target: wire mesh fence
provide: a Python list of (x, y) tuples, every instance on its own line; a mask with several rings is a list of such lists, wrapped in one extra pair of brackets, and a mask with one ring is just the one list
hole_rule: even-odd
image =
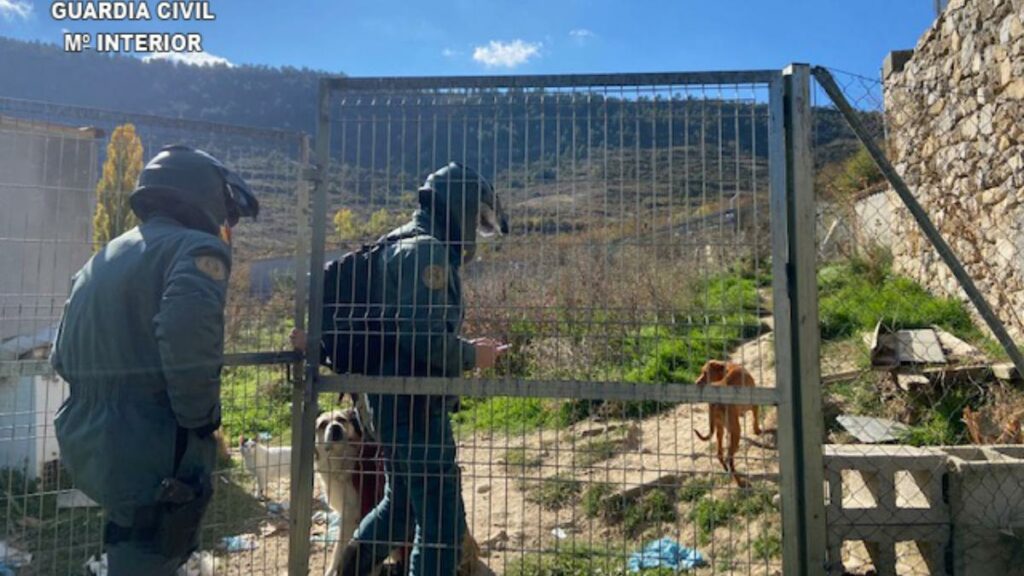
[[(348, 363), (317, 377), (320, 407), (331, 411), (316, 426), (317, 492), (342, 515), (338, 532), (314, 525), (329, 541), (312, 549), (312, 567), (343, 560), (332, 540), (345, 542), (356, 527), (340, 506), (370, 517), (357, 532), (359, 562), (408, 565), (411, 546), (429, 562), (450, 562), (457, 548), (466, 574), (624, 574), (633, 568), (698, 566), (706, 574), (780, 574), (782, 550), (772, 334), (769, 206), (770, 84), (778, 73), (717, 75), (396, 79), (341, 79), (329, 82), (318, 142), (322, 202), (323, 257), (328, 261), (409, 221), (453, 211), (420, 189), (427, 175), (451, 161), (473, 168), (492, 184), (509, 216), (510, 232), (498, 240), (479, 240), (473, 262), (457, 262), (471, 240), (448, 239), (424, 224), (454, 260), (443, 267), (460, 291), (456, 299), (404, 298), (436, 283), (419, 239), (398, 240), (383, 249), (380, 309), (354, 313), (337, 285), (324, 282), (322, 312), (323, 344), (383, 341), (383, 364), (351, 375)], [(443, 341), (457, 333), (466, 339), (490, 337), (509, 346), (495, 367), (445, 371)], [(391, 507), (355, 506), (368, 484), (389, 482)], [(462, 515), (474, 545), (463, 543), (455, 527)], [(349, 394), (356, 396), (363, 417), (355, 427)], [(364, 444), (369, 438), (377, 461), (369, 471)], [(395, 334), (419, 331), (424, 339), (405, 342)], [(322, 275), (314, 274), (311, 298)]]
[[(203, 527), (201, 553), (189, 563), (195, 574), (201, 564), (232, 574), (279, 573), (287, 558), (287, 539), (280, 534), (287, 526), (291, 386), (287, 365), (259, 363), (254, 354), (283, 350), (296, 312), (293, 271), (300, 214), (296, 195), (302, 139), (300, 134), (0, 98), (0, 268), (0, 464), (0, 565), (23, 574), (102, 574), (102, 512), (78, 490), (61, 465), (52, 418), (68, 394), (68, 385), (53, 374), (46, 360), (73, 275), (101, 245), (99, 231), (113, 220), (126, 229), (132, 226), (125, 195), (135, 184), (131, 173), (166, 144), (184, 144), (206, 150), (246, 178), (265, 206), (258, 223), (240, 225), (235, 231), (226, 344), (230, 365), (222, 375), (223, 417), (221, 462), (215, 476), (216, 494)], [(105, 194), (111, 199), (103, 221), (96, 218), (97, 201)]]
[(1021, 111), (1020, 101), (982, 70), (963, 82), (956, 78), (971, 75), (955, 57), (936, 56), (959, 19), (959, 8), (943, 15), (912, 57), (895, 53), (884, 82), (831, 69), (831, 75), (861, 121), (959, 261), (951, 266), (896, 191), (823, 91), (815, 95), (815, 149), (821, 338), (821, 366), (828, 444), (825, 455), (830, 501), (828, 507), (830, 561), (833, 573), (926, 574), (969, 574), (1014, 573), (1020, 544), (1015, 532), (1022, 469), (1019, 450), (1022, 410), (1019, 376), (1007, 352), (955, 273), (960, 265), (1012, 340), (1020, 341), (1020, 150), (1015, 137)]

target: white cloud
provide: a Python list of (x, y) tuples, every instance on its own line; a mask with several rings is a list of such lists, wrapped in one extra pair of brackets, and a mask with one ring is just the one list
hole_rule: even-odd
[(483, 64), (487, 67), (498, 67), (513, 68), (525, 63), (529, 60), (540, 55), (541, 43), (529, 43), (519, 39), (509, 42), (491, 40), (486, 46), (479, 46), (475, 47), (473, 55), (474, 60)]
[(569, 35), (576, 42), (581, 45), (585, 44), (587, 41), (592, 39), (596, 37), (596, 35), (593, 31), (586, 29), (581, 28), (577, 29), (570, 30)]
[(5, 20), (10, 21), (17, 18), (25, 20), (29, 18), (33, 11), (32, 4), (24, 0), (0, 0), (0, 16)]
[(162, 52), (158, 53), (153, 53), (143, 57), (143, 62), (162, 61), (167, 61), (176, 64), (181, 64), (199, 66), (204, 66), (225, 65), (229, 67), (234, 66), (231, 62), (225, 58), (205, 52), (182, 53), (174, 52)]

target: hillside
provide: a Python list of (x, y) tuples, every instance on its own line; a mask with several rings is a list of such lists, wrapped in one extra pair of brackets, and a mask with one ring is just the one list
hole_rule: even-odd
[(317, 78), (329, 72), (292, 68), (272, 68), (264, 66), (206, 67), (179, 65), (161, 61), (145, 62), (129, 56), (88, 53), (66, 54), (56, 45), (21, 41), (0, 37), (0, 96), (184, 118), (312, 132)]

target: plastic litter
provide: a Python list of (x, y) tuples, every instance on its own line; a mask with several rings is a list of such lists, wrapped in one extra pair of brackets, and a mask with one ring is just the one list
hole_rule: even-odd
[(221, 545), (228, 553), (253, 550), (258, 547), (258, 541), (255, 534), (248, 533), (240, 535), (227, 537), (222, 538)]
[(287, 513), (289, 509), (289, 504), (287, 501), (283, 502), (279, 502), (269, 501), (266, 506), (269, 513), (277, 515), (283, 515)]
[[(207, 551), (193, 553), (185, 564), (178, 569), (175, 576), (214, 576), (217, 572), (216, 560), (213, 554)], [(85, 573), (93, 576), (108, 576), (108, 562), (107, 553), (98, 556), (94, 555), (85, 563)], [(4, 572), (0, 570), (0, 576), (7, 576)]]
[(322, 533), (311, 535), (311, 541), (325, 543), (334, 543), (339, 541), (339, 536), (341, 524), (341, 516), (333, 511), (327, 512), (320, 511), (314, 514), (313, 519), (314, 522), (320, 524), (327, 523), (327, 530)]
[(550, 532), (554, 537), (560, 540), (564, 540), (564, 539), (568, 538), (568, 533), (564, 529), (560, 527), (556, 527)]
[(31, 564), (33, 557), (31, 553), (22, 551), (12, 546), (8, 545), (6, 541), (0, 541), (0, 559), (2, 559), (0, 565), (9, 569), (16, 569)]
[(684, 547), (674, 540), (669, 538), (663, 538), (651, 542), (641, 551), (632, 554), (627, 562), (630, 572), (639, 572), (644, 569), (661, 568), (668, 568), (674, 570), (689, 570), (705, 565), (705, 560), (699, 551)]

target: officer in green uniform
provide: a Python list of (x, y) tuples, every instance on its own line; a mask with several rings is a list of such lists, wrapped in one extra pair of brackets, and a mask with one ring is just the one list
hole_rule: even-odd
[(196, 548), (199, 523), (212, 493), (210, 476), (216, 462), (216, 443), (211, 434), (220, 426), (220, 373), (222, 365), (225, 296), (231, 263), (230, 245), (220, 236), (243, 217), (256, 217), (259, 205), (243, 180), (207, 153), (180, 145), (162, 149), (144, 168), (129, 203), (142, 224), (111, 241), (76, 274), (51, 357), (56, 372), (70, 384), (70, 395), (56, 417), (55, 427), (64, 462), (77, 487), (103, 507), (108, 518), (105, 532), (110, 576), (172, 575)]
[[(419, 191), (419, 206), (411, 222), (382, 237), (383, 309), (383, 363), (368, 372), (383, 376), (460, 377), (469, 369), (493, 367), (504, 346), (491, 339), (464, 340), (460, 335), (463, 313), (460, 268), (474, 258), (477, 232), (487, 235), (508, 233), (508, 223), (497, 196), (490, 184), (473, 170), (453, 162), (430, 175)], [(450, 416), (459, 399), (446, 396), (401, 396), (370, 394), (367, 399), (374, 435), (385, 450), (387, 477), (385, 496), (362, 523), (344, 552), (340, 576), (359, 576), (371, 573), (397, 543), (414, 541), (407, 574), (414, 576), (455, 576), (466, 528), (465, 515)]]

